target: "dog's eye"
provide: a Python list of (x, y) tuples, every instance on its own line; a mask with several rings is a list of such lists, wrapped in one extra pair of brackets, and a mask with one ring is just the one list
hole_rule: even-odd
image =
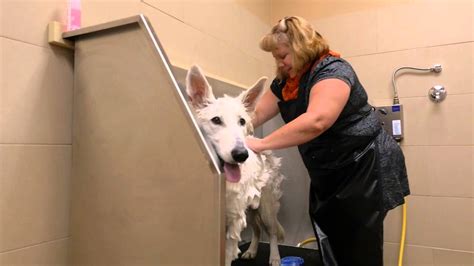
[(246, 120), (242, 118), (239, 119), (239, 124), (242, 126), (246, 124)]
[(220, 117), (214, 117), (211, 119), (212, 123), (213, 123), (217, 125), (221, 125), (222, 123), (222, 119), (221, 121)]

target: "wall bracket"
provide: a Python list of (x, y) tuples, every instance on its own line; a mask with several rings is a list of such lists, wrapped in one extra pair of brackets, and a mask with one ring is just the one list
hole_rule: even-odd
[(59, 46), (65, 48), (74, 50), (74, 42), (72, 41), (63, 39), (62, 34), (62, 24), (56, 21), (52, 21), (48, 23), (48, 42), (52, 45)]

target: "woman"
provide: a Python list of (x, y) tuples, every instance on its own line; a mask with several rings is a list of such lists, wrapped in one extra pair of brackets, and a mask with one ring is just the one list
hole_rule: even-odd
[(264, 51), (271, 52), (276, 61), (277, 74), (271, 85), (271, 90), (266, 91), (257, 104), (253, 125), (257, 127), (280, 113), (286, 124), (262, 139), (250, 138), (246, 140), (247, 146), (256, 152), (297, 146), (311, 178), (310, 195), (310, 215), (324, 265), (355, 266), (383, 266), (383, 221), (388, 210), (392, 209), (404, 202), (404, 197), (409, 195), (409, 190), (404, 158), (401, 150), (393, 138), (382, 129), (372, 107), (367, 103), (367, 95), (350, 64), (339, 57), (337, 53), (330, 51), (327, 43), (312, 27), (308, 22), (299, 17), (286, 17), (273, 27), (270, 33), (263, 37), (259, 45)]

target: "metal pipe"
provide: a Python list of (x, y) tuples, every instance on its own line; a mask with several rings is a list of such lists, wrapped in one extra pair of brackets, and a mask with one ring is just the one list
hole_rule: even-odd
[(407, 69), (412, 70), (419, 71), (423, 71), (430, 72), (439, 73), (442, 71), (442, 67), (440, 64), (436, 64), (431, 68), (420, 68), (404, 66), (399, 68), (395, 70), (392, 76), (392, 83), (394, 94), (393, 104), (399, 104), (399, 99), (397, 90), (395, 82), (395, 78), (398, 71)]

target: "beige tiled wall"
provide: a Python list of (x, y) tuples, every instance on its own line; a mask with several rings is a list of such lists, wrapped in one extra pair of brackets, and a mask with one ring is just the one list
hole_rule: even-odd
[(258, 40), (270, 29), (270, 0), (243, 1), (229, 0), (208, 0), (192, 1), (170, 0), (121, 0), (115, 1), (93, 0), (83, 0), (83, 26), (91, 25), (119, 18), (143, 13), (149, 18), (172, 64), (186, 69), (193, 64), (199, 64), (209, 76), (245, 87), (252, 85), (259, 77), (272, 75), (272, 68), (273, 62), (270, 55), (259, 51)]
[(47, 43), (46, 27), (49, 20), (64, 20), (65, 1), (26, 1), (0, 0), (0, 194), (0, 265), (66, 265), (69, 217), (69, 188), (71, 165), (71, 115), (73, 71), (72, 53), (58, 48), (51, 48)]
[[(443, 71), (439, 74), (400, 74), (396, 81), (401, 102), (405, 109), (405, 139), (402, 144), (406, 157), (412, 194), (408, 199), (407, 235), (404, 264), (408, 266), (474, 265), (474, 148), (473, 115), (474, 93), (474, 0), (415, 0), (353, 1), (337, 0), (331, 1), (273, 0), (271, 21), (276, 22), (281, 16), (294, 15), (304, 16), (328, 39), (333, 49), (339, 51), (354, 67), (368, 92), (371, 103), (375, 105), (391, 104), (392, 98), (391, 75), (396, 68), (402, 66), (429, 67), (438, 63), (443, 65)], [(385, 265), (397, 265), (401, 226), (401, 207), (388, 214), (385, 225)], [(435, 84), (445, 85), (449, 95), (444, 102), (437, 104), (431, 103), (427, 96), (428, 89)]]
[[(69, 190), (71, 166), (71, 131), (73, 76), (73, 57), (70, 51), (49, 46), (47, 42), (47, 22), (55, 20), (65, 23), (67, 0), (0, 0), (0, 265), (67, 265), (67, 253), (69, 234)], [(249, 86), (263, 75), (272, 75), (272, 58), (258, 50), (258, 39), (270, 28), (270, 0), (248, 1), (226, 1), (96, 0), (82, 0), (82, 25), (86, 26), (143, 13), (150, 19), (172, 63), (185, 69), (196, 62), (211, 76), (242, 86)]]

